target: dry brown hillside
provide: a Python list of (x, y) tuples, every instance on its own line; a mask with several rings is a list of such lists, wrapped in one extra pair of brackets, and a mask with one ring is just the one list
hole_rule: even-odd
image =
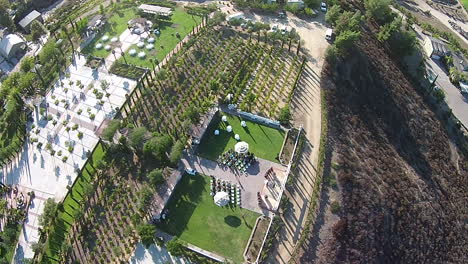
[[(336, 170), (342, 209), (339, 221), (329, 228), (329, 239), (323, 240), (318, 253), (311, 242), (297, 261), (301, 263), (468, 263), (468, 234), (467, 230), (468, 196), (468, 159), (450, 139), (443, 124), (402, 72), (371, 33), (364, 29), (360, 41), (347, 59), (332, 66), (326, 62), (322, 74), (322, 87), (326, 90), (329, 124), (329, 144)], [(318, 235), (316, 227), (310, 237)]]

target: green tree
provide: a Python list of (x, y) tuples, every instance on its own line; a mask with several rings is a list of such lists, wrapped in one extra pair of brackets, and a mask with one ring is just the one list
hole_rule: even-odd
[(338, 19), (343, 11), (340, 5), (335, 5), (331, 7), (330, 7), (327, 12), (325, 16), (325, 21), (330, 24), (334, 26), (335, 26)]
[(320, 4), (321, 0), (305, 0), (304, 3), (305, 3), (307, 7), (314, 8), (318, 8)]
[(148, 248), (154, 243), (154, 239), (156, 234), (156, 228), (154, 225), (150, 224), (139, 224), (141, 225), (137, 226), (137, 231), (140, 237), (142, 244), (147, 248)]
[(144, 127), (136, 127), (138, 128), (134, 128), (130, 133), (129, 138), (130, 147), (131, 146), (135, 149), (141, 151), (145, 140), (145, 136), (147, 132), (147, 129)]
[(209, 20), (210, 24), (215, 24), (213, 25), (219, 24), (225, 21), (226, 19), (226, 14), (220, 11), (215, 11), (212, 18)]
[(14, 26), (13, 22), (10, 16), (9, 15), (10, 2), (7, 0), (0, 0), (0, 27), (10, 27)]
[(278, 119), (282, 125), (286, 125), (289, 124), (290, 119), (291, 121), (292, 116), (290, 111), (290, 107), (287, 105), (280, 109), (280, 113), (279, 114)]
[(111, 142), (116, 132), (120, 127), (120, 120), (116, 119), (110, 121), (108, 125), (104, 130), (102, 134), (102, 137), (106, 140)]
[(144, 144), (143, 151), (145, 155), (152, 155), (155, 159), (159, 161), (163, 161), (166, 157), (166, 152), (169, 152), (171, 147), (173, 143), (172, 138), (168, 135), (159, 135), (152, 138), (146, 143)]
[(39, 216), (39, 225), (44, 228), (48, 226), (52, 221), (55, 218), (57, 209), (57, 204), (53, 198), (48, 198), (45, 203), (44, 205), (44, 209), (42, 215)]
[(44, 26), (39, 22), (37, 21), (33, 21), (30, 26), (30, 29), (32, 40), (35, 41), (39, 40), (40, 37), (46, 33)]
[(183, 141), (182, 140), (178, 140), (172, 147), (169, 158), (170, 162), (173, 166), (176, 166), (179, 160), (181, 159), (185, 145)]
[(336, 47), (339, 53), (343, 55), (353, 46), (355, 41), (357, 41), (360, 37), (360, 32), (358, 32), (346, 30), (337, 36), (334, 44)]
[(359, 31), (360, 29), (360, 23), (362, 20), (362, 15), (360, 11), (357, 11), (354, 13), (347, 11), (346, 11), (341, 14), (336, 22), (335, 30), (335, 34), (339, 35), (342, 32), (347, 30), (354, 31)]
[(185, 249), (183, 244), (177, 237), (173, 237), (171, 240), (166, 243), (166, 247), (170, 254), (174, 256), (182, 256), (184, 255), (184, 251)]
[(199, 122), (200, 118), (200, 114), (198, 110), (195, 106), (189, 106), (185, 111), (183, 114), (183, 118), (185, 119), (189, 119), (194, 124)]
[(41, 254), (39, 253), (43, 252), (44, 248), (44, 244), (39, 242), (35, 242), (31, 243), (31, 248), (35, 254)]
[(164, 182), (163, 170), (161, 169), (153, 169), (148, 175), (149, 180), (151, 184), (151, 185), (155, 187)]
[(364, 4), (366, 11), (366, 17), (369, 19), (373, 19), (382, 25), (389, 22), (393, 19), (393, 14), (390, 8), (390, 6), (391, 0), (364, 0)]
[(408, 31), (401, 29), (399, 31), (394, 34), (393, 35), (390, 40), (390, 45), (392, 49), (393, 52), (401, 57), (407, 56), (412, 54), (414, 51), (417, 45), (417, 39), (416, 34), (412, 31)]
[(22, 59), (20, 67), (20, 70), (25, 73), (29, 72), (34, 68), (35, 62), (34, 57), (30, 56), (27, 56)]
[(83, 18), (85, 19), (82, 19), (76, 22), (76, 30), (78, 34), (83, 34), (85, 33), (87, 29), (87, 25), (89, 21), (89, 19), (87, 18)]

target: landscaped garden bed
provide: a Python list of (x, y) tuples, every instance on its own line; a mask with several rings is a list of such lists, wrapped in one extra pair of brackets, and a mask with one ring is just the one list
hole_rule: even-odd
[(228, 258), (240, 264), (243, 260), (243, 252), (259, 214), (242, 208), (230, 206), (220, 207), (214, 203), (213, 198), (210, 194), (210, 178), (202, 175), (191, 176), (187, 174), (182, 177), (175, 190), (166, 208), (168, 209), (169, 215), (165, 221), (157, 226), (163, 230), (172, 235), (178, 236), (181, 240), (206, 250), (210, 251)]
[(269, 217), (262, 216), (257, 220), (256, 225), (248, 245), (245, 252), (245, 257), (248, 262), (252, 262), (256, 261), (261, 249), (264, 240), (271, 220)]
[(295, 128), (293, 128), (288, 131), (283, 147), (281, 152), (280, 157), (282, 163), (287, 165), (290, 161), (291, 160), (294, 149), (294, 148), (298, 134), (299, 131)]
[[(228, 150), (233, 148), (238, 141), (234, 138), (235, 134), (239, 134), (241, 141), (246, 141), (249, 145), (249, 151), (258, 157), (275, 162), (279, 162), (278, 157), (284, 139), (285, 133), (284, 131), (266, 126), (243, 119), (223, 112), (215, 116), (207, 130), (203, 139), (201, 140), (199, 148), (199, 155), (212, 160), (216, 160), (220, 155)], [(227, 122), (223, 122), (220, 117), (224, 114), (227, 118)], [(245, 128), (241, 126), (241, 121), (245, 121), (247, 125)], [(233, 132), (227, 132), (227, 126), (231, 126)], [(219, 135), (214, 134), (215, 129), (220, 131)]]
[(135, 80), (137, 80), (143, 76), (146, 71), (144, 69), (140, 68), (130, 65), (122, 63), (116, 62), (111, 66), (110, 73), (123, 77)]

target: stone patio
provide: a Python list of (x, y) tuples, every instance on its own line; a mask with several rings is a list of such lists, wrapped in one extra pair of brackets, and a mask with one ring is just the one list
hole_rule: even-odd
[[(193, 168), (199, 173), (209, 176), (213, 176), (217, 178), (231, 182), (239, 185), (241, 189), (241, 207), (259, 213), (268, 215), (270, 210), (276, 210), (279, 203), (279, 191), (284, 184), (284, 180), (286, 176), (287, 167), (280, 164), (265, 160), (260, 159), (248, 169), (246, 174), (240, 173), (236, 170), (231, 169), (227, 167), (221, 167), (214, 161), (208, 160), (193, 154), (189, 154), (185, 153), (182, 161), (184, 168)], [(265, 175), (268, 169), (274, 169), (276, 175), (274, 180), (277, 184), (275, 189), (269, 190), (265, 183), (266, 180)], [(257, 194), (260, 191), (263, 197), (266, 193), (268, 197), (266, 204), (267, 208), (262, 208), (258, 205)]]

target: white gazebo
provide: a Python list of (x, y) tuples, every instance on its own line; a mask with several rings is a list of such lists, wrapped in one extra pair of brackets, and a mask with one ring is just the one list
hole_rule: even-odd
[(227, 122), (227, 116), (223, 115), (222, 117), (222, 121), (225, 122)]
[(228, 127), (226, 128), (227, 132), (232, 132), (233, 128), (232, 130), (232, 126), (228, 125), (230, 126), (226, 126)]
[(215, 197), (214, 195), (214, 200), (215, 204), (221, 207), (227, 205), (229, 202), (229, 194), (223, 191), (216, 193)]
[(215, 134), (216, 136), (220, 134), (220, 131), (219, 130), (215, 130), (214, 132), (214, 136)]
[(241, 121), (241, 125), (242, 127), (246, 127), (247, 125), (245, 121)]
[(248, 143), (247, 143), (243, 141), (241, 141), (236, 144), (234, 148), (236, 152), (242, 154), (246, 154), (248, 152), (249, 148), (249, 147)]
[(235, 136), (234, 136), (237, 141), (241, 140), (240, 139), (240, 135), (239, 134), (235, 134)]

